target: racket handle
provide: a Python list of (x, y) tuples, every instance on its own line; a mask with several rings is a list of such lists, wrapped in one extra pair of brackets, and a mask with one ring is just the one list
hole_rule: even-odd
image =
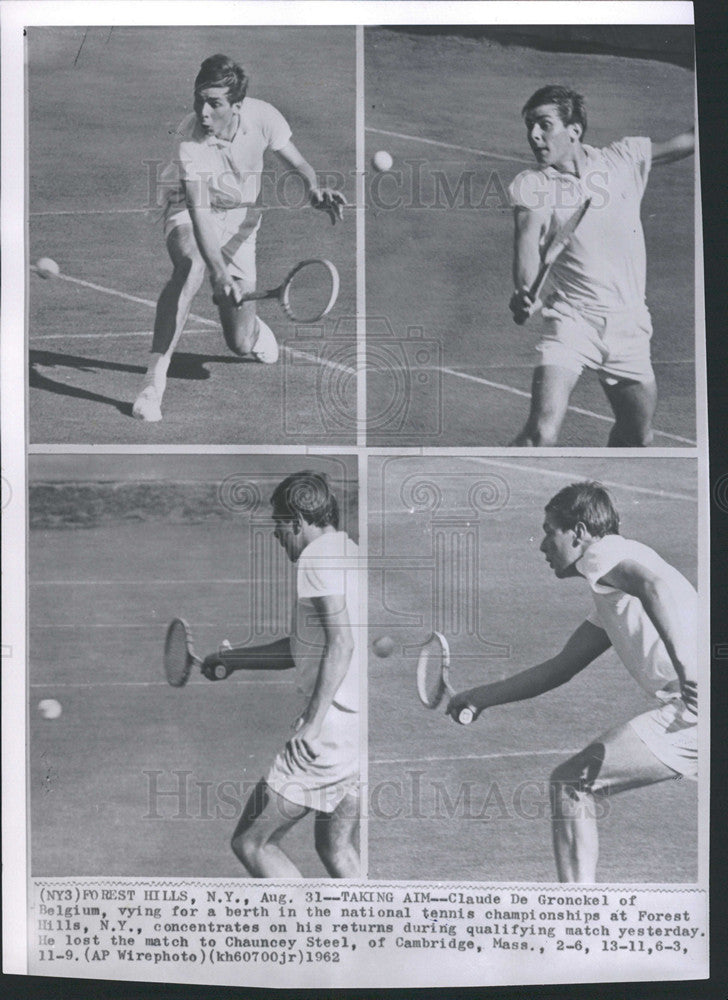
[(473, 721), (475, 716), (475, 712), (473, 708), (467, 706), (462, 708), (458, 714), (457, 721), (460, 725), (466, 726), (471, 724)]
[(213, 672), (216, 680), (223, 680), (228, 677), (230, 672), (224, 663), (219, 663), (215, 665)]

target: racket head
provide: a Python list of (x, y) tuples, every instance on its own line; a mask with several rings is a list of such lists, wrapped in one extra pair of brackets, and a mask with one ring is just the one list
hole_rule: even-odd
[(186, 621), (180, 618), (175, 618), (170, 623), (167, 630), (164, 649), (164, 670), (167, 681), (172, 687), (182, 687), (187, 683), (193, 665), (198, 662), (194, 652), (190, 630)]
[(418, 659), (416, 675), (418, 696), (423, 704), (430, 709), (435, 709), (440, 705), (446, 694), (452, 694), (449, 682), (450, 653), (449, 645), (445, 636), (438, 632), (433, 632), (425, 644), (421, 648)]
[(297, 264), (289, 273), (280, 289), (279, 300), (284, 311), (292, 321), (300, 323), (315, 323), (330, 312), (337, 300), (340, 284), (338, 271), (331, 261), (324, 259), (308, 259)]

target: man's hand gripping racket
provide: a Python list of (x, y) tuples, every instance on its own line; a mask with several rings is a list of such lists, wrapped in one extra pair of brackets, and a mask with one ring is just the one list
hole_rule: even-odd
[(587, 198), (564, 224), (554, 232), (542, 248), (540, 254), (540, 265), (536, 277), (529, 288), (516, 290), (511, 299), (510, 306), (515, 323), (522, 326), (537, 307), (540, 293), (554, 263), (566, 247), (591, 204), (591, 199)]
[(222, 661), (216, 656), (206, 657), (203, 662), (195, 653), (191, 632), (188, 623), (179, 617), (171, 621), (166, 634), (163, 659), (165, 676), (169, 684), (174, 687), (183, 687), (189, 679), (193, 667), (199, 667), (204, 675), (211, 680), (223, 680), (231, 673)]
[(330, 312), (337, 300), (340, 283), (338, 271), (333, 263), (325, 259), (309, 259), (301, 262), (291, 269), (281, 284), (269, 290), (241, 292), (234, 280), (213, 294), (213, 301), (219, 306), (221, 295), (225, 295), (235, 308), (239, 308), (247, 302), (276, 299), (290, 320), (299, 323), (316, 323)]
[[(417, 688), (420, 699), (425, 706), (431, 709), (437, 708), (447, 695), (449, 700), (455, 693), (450, 681), (450, 654), (449, 645), (445, 636), (438, 632), (434, 632), (420, 651), (417, 667)], [(477, 714), (476, 706), (464, 705), (452, 716), (460, 725), (469, 725)]]

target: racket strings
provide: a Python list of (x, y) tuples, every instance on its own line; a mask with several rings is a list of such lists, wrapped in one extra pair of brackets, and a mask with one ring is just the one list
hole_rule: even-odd
[(293, 319), (302, 322), (313, 322), (323, 317), (332, 306), (338, 292), (338, 282), (333, 265), (320, 261), (311, 261), (299, 268), (288, 283), (284, 304), (287, 312)]
[(187, 678), (189, 673), (189, 658), (187, 632), (182, 622), (178, 621), (171, 625), (166, 639), (164, 664), (168, 682), (174, 686), (181, 686)]
[(417, 676), (418, 690), (421, 700), (431, 708), (437, 707), (442, 700), (446, 690), (443, 678), (443, 659), (442, 652), (437, 644), (433, 643), (423, 649), (418, 664)]

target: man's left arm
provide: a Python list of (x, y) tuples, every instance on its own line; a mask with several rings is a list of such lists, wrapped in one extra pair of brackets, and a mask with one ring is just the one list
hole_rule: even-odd
[(658, 143), (652, 141), (652, 161), (653, 165), (667, 164), (684, 158), (694, 153), (695, 147), (695, 130), (692, 128), (664, 142)]
[(296, 731), (286, 746), (286, 754), (299, 765), (314, 760), (316, 756), (314, 744), (320, 733), (323, 720), (350, 666), (354, 648), (352, 629), (344, 595), (324, 595), (312, 598), (313, 607), (324, 631), (325, 643), (316, 681), (308, 705), (297, 721)]
[(306, 184), (306, 192), (313, 207), (326, 212), (334, 224), (343, 217), (343, 209), (346, 204), (346, 199), (342, 193), (332, 188), (319, 186), (316, 172), (290, 140), (286, 145), (276, 150), (276, 154), (291, 168), (301, 176)]
[(697, 671), (696, 652), (681, 626), (680, 608), (672, 590), (664, 579), (635, 561), (624, 559), (598, 580), (601, 584), (621, 590), (639, 599), (666, 648), (679, 679), (682, 698), (691, 710), (697, 711)]

